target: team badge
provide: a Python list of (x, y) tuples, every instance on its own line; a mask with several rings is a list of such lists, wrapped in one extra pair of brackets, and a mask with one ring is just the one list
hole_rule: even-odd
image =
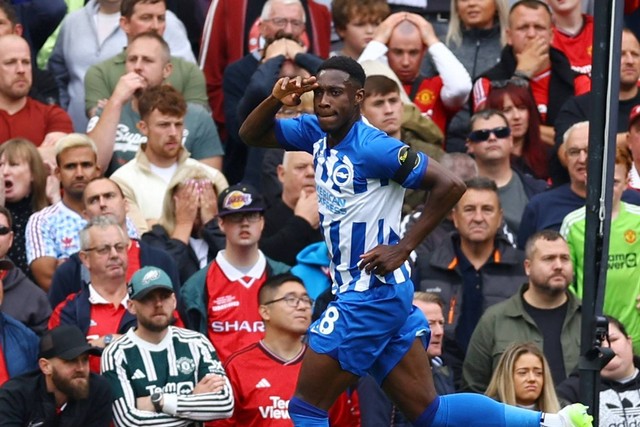
[(224, 209), (236, 210), (252, 204), (252, 198), (251, 194), (240, 191), (231, 191), (225, 198), (223, 204)]
[(185, 375), (188, 375), (194, 372), (195, 368), (195, 364), (193, 360), (189, 358), (185, 357), (182, 357), (177, 360), (177, 367), (180, 372)]
[(142, 283), (143, 285), (147, 285), (152, 282), (158, 279), (159, 279), (160, 275), (159, 271), (154, 269), (146, 273), (142, 279)]
[[(406, 162), (409, 157), (409, 153), (410, 147), (406, 146), (403, 146), (398, 152), (398, 161), (400, 165), (402, 165)], [(420, 156), (415, 156), (415, 164), (413, 165), (413, 169), (415, 169), (420, 163)]]
[(344, 163), (335, 165), (331, 178), (335, 185), (339, 187), (345, 186), (351, 183), (353, 179), (353, 173), (351, 167)]
[(428, 89), (424, 89), (426, 90), (419, 91), (416, 96), (415, 100), (420, 104), (427, 106), (431, 105), (434, 101), (435, 100), (435, 96), (434, 92)]
[(624, 237), (625, 241), (629, 244), (632, 244), (636, 242), (637, 236), (635, 231), (630, 229), (626, 231), (625, 230)]

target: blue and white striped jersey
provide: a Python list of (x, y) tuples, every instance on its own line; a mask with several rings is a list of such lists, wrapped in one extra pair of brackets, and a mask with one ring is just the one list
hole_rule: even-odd
[(355, 123), (345, 138), (334, 148), (327, 147), (326, 134), (320, 128), (315, 115), (304, 115), (298, 118), (277, 121), (275, 129), (277, 139), (286, 150), (311, 152), (314, 157), (315, 177), (318, 196), (321, 228), (331, 256), (331, 270), (334, 294), (349, 291), (364, 291), (379, 283), (396, 284), (410, 279), (409, 263), (383, 277), (368, 274), (358, 268), (361, 254), (381, 244), (393, 245), (399, 241), (399, 227), (404, 188), (418, 188), (428, 165), (428, 156), (418, 152), (418, 161), (401, 185), (391, 179), (400, 168), (408, 146), (360, 120)]

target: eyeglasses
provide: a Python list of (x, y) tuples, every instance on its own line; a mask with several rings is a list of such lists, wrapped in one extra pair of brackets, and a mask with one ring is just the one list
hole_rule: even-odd
[(112, 245), (108, 244), (100, 246), (89, 248), (82, 250), (85, 252), (95, 251), (98, 255), (103, 256), (111, 253), (111, 250), (114, 249), (119, 255), (127, 251), (129, 246), (128, 243), (124, 243), (120, 242), (122, 243), (117, 243)]
[(5, 235), (11, 232), (12, 231), (11, 228), (8, 227), (3, 225), (0, 225), (0, 235)]
[(566, 150), (566, 156), (574, 158), (580, 156), (580, 154), (584, 152), (585, 156), (588, 155), (588, 148), (571, 148)]
[(472, 131), (469, 135), (468, 138), (469, 141), (475, 143), (480, 143), (488, 140), (491, 134), (495, 135), (496, 138), (505, 138), (511, 135), (511, 131), (509, 127), (504, 126), (491, 129), (484, 129)]
[(269, 305), (277, 302), (284, 301), (289, 307), (293, 308), (297, 308), (300, 302), (311, 307), (313, 304), (314, 300), (310, 298), (310, 297), (306, 295), (298, 297), (294, 295), (285, 295), (284, 297), (269, 301), (262, 304), (263, 305)]
[(529, 82), (523, 78), (517, 77), (512, 77), (511, 79), (490, 81), (490, 87), (498, 89), (503, 88), (510, 84), (514, 86), (528, 88), (529, 86)]
[(296, 19), (278, 18), (274, 18), (270, 19), (266, 19), (262, 21), (267, 22), (272, 22), (276, 27), (281, 28), (285, 28), (288, 22), (290, 24), (292, 28), (302, 28), (305, 24), (305, 22), (301, 20)]
[(262, 216), (262, 212), (242, 212), (238, 213), (230, 214), (223, 216), (223, 220), (232, 223), (237, 224), (242, 223), (246, 219), (250, 223), (254, 223), (259, 221)]

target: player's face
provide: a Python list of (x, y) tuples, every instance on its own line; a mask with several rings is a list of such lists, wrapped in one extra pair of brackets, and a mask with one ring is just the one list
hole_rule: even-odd
[(305, 29), (304, 16), (304, 11), (300, 4), (283, 4), (282, 2), (274, 1), (271, 8), (269, 19), (261, 21), (259, 24), (260, 33), (264, 38), (271, 39), (275, 37), (278, 31), (282, 31), (287, 34), (291, 34), (295, 39), (299, 39)]
[(615, 208), (615, 206), (619, 205), (622, 195), (623, 191), (628, 187), (629, 181), (629, 172), (624, 164), (615, 164), (614, 175), (613, 189), (612, 200), (612, 204)]
[(418, 76), (425, 50), (420, 34), (417, 30), (405, 33), (396, 29), (392, 33), (388, 43), (388, 50), (387, 55), (389, 66), (398, 77), (403, 84), (411, 84)]
[(318, 86), (314, 91), (314, 112), (317, 116), (320, 127), (323, 131), (332, 134), (344, 132), (348, 131), (353, 123), (359, 116), (360, 106), (363, 96), (363, 90), (355, 88), (349, 79), (349, 75), (344, 71), (328, 69), (320, 72), (317, 80)]
[(169, 75), (171, 71), (171, 65), (168, 60), (164, 55), (162, 47), (158, 40), (146, 37), (142, 37), (131, 43), (127, 48), (125, 68), (127, 72), (134, 72), (144, 78), (144, 88), (159, 86)]
[(618, 327), (610, 323), (608, 327), (608, 340), (604, 340), (603, 346), (612, 348), (616, 356), (601, 370), (601, 377), (608, 380), (619, 380), (629, 376), (634, 371), (632, 342), (631, 338), (624, 336)]
[(152, 31), (162, 36), (166, 28), (166, 9), (165, 2), (158, 2), (153, 4), (140, 2), (135, 5), (131, 18), (121, 17), (120, 24), (126, 34), (131, 38), (142, 33)]
[(106, 178), (92, 181), (87, 185), (83, 194), (83, 200), (85, 208), (84, 213), (88, 219), (101, 215), (107, 215), (112, 216), (120, 225), (125, 223), (127, 208), (127, 203), (120, 190), (114, 182)]
[[(476, 160), (481, 163), (498, 161), (502, 160), (509, 159), (513, 148), (513, 141), (511, 135), (499, 139), (492, 130), (487, 140), (479, 142), (467, 141), (467, 147), (468, 153), (474, 156)], [(487, 119), (480, 118), (475, 121), (472, 127), (471, 131), (486, 130), (491, 130), (506, 127), (508, 127), (508, 123), (501, 117), (497, 115), (493, 115)]]
[(372, 125), (385, 132), (389, 135), (398, 138), (401, 126), (402, 120), (403, 107), (399, 92), (392, 92), (385, 95), (379, 94), (373, 94), (366, 97), (362, 104), (362, 113)]
[(552, 34), (551, 18), (544, 6), (534, 10), (524, 6), (519, 6), (512, 10), (509, 19), (509, 26), (506, 31), (508, 44), (512, 46), (514, 53), (518, 54), (524, 51), (530, 44), (539, 39), (543, 41), (545, 46), (551, 46)]
[(502, 111), (508, 121), (509, 126), (511, 130), (511, 134), (512, 138), (523, 138), (526, 134), (528, 130), (529, 116), (529, 111), (525, 105), (515, 105), (510, 96), (505, 95), (503, 102), (503, 106)]
[(537, 292), (543, 293), (549, 296), (557, 296), (563, 294), (573, 280), (574, 271), (569, 248), (565, 240), (561, 238), (552, 241), (540, 237), (535, 243), (533, 250), (529, 258), (525, 260), (524, 265), (525, 271), (529, 279), (530, 287)]
[(50, 375), (53, 384), (56, 390), (60, 392), (70, 400), (88, 399), (89, 395), (89, 375), (90, 371), (88, 354), (83, 354), (69, 361), (60, 358), (44, 359), (40, 359), (41, 369), (46, 375)]
[(177, 161), (182, 145), (182, 141), (184, 125), (184, 118), (165, 114), (155, 109), (145, 118), (139, 122), (139, 128), (142, 133), (147, 136), (146, 150), (145, 153), (151, 162), (158, 166), (169, 166)]
[(279, 287), (271, 299), (271, 303), (261, 306), (261, 313), (268, 328), (283, 332), (304, 335), (311, 322), (311, 303), (306, 290), (299, 282), (286, 282)]
[(569, 138), (566, 143), (566, 147), (567, 168), (570, 180), (573, 185), (586, 186), (587, 176), (588, 141), (589, 126), (582, 126), (574, 129), (571, 133)]
[(418, 300), (414, 300), (413, 304), (422, 311), (428, 321), (431, 332), (429, 344), (427, 349), (427, 353), (430, 358), (439, 357), (442, 353), (442, 341), (444, 333), (444, 318), (442, 309), (437, 303), (426, 302)]
[(620, 82), (621, 88), (627, 89), (632, 88), (636, 85), (640, 76), (640, 44), (634, 35), (627, 31), (622, 32), (621, 57)]
[(245, 247), (256, 246), (261, 236), (264, 225), (264, 217), (262, 213), (256, 212), (243, 212), (239, 213), (229, 214), (219, 218), (219, 227), (224, 233), (226, 237), (227, 246)]
[(150, 292), (143, 298), (139, 300), (130, 300), (129, 305), (130, 309), (137, 319), (139, 326), (151, 332), (161, 332), (167, 329), (173, 319), (173, 314), (176, 307), (176, 303), (175, 294), (167, 289), (157, 289)]
[(542, 362), (538, 356), (530, 353), (523, 353), (516, 361), (514, 365), (513, 379), (517, 405), (529, 406), (535, 404), (542, 392), (544, 385), (544, 371)]
[(29, 46), (25, 40), (16, 36), (9, 36), (0, 40), (0, 94), (11, 100), (19, 100), (27, 96), (32, 84), (32, 79), (31, 56)]
[(283, 164), (278, 167), (278, 177), (283, 186), (283, 195), (288, 198), (296, 199), (300, 197), (301, 190), (308, 194), (316, 192), (315, 181), (315, 173), (313, 163), (313, 156), (305, 152), (286, 152)]
[[(5, 230), (7, 232), (0, 235), (0, 257), (4, 257), (12, 246), (13, 238), (13, 232), (9, 226), (9, 222), (7, 218), (4, 214), (0, 214), (0, 227), (4, 233)], [(2, 299), (0, 295), (0, 304)]]
[(484, 29), (488, 29), (493, 26), (496, 13), (496, 7), (495, 0), (456, 0), (456, 8), (461, 21), (466, 28)]
[(60, 181), (65, 194), (76, 199), (80, 200), (88, 182), (100, 175), (100, 169), (96, 162), (96, 155), (90, 147), (73, 147), (65, 150), (58, 155), (58, 166), (56, 169), (56, 176)]
[(502, 220), (502, 211), (499, 204), (498, 196), (494, 191), (487, 190), (468, 189), (453, 210), (452, 218), (455, 226), (462, 238), (471, 243), (483, 243), (492, 242), (495, 237)]
[(129, 240), (122, 230), (119, 226), (114, 226), (100, 227), (94, 226), (89, 229), (89, 234), (90, 248), (80, 252), (81, 259), (90, 272), (92, 282), (96, 283), (105, 282), (111, 282), (121, 280), (124, 284), (126, 272), (128, 265), (128, 256)]

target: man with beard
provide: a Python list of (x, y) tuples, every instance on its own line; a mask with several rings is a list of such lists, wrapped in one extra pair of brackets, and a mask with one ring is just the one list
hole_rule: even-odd
[(200, 421), (227, 418), (232, 414), (234, 401), (230, 383), (213, 347), (203, 334), (169, 325), (177, 303), (171, 281), (165, 272), (155, 267), (145, 267), (134, 274), (128, 286), (128, 310), (138, 318), (138, 326), (127, 331), (125, 335), (108, 347), (103, 354), (101, 369), (103, 376), (108, 380), (114, 393), (113, 398), (114, 424), (118, 426), (161, 425), (195, 426)]
[(573, 267), (568, 245), (558, 232), (551, 230), (544, 230), (530, 237), (526, 245), (524, 267), (529, 279), (513, 297), (488, 309), (480, 320), (471, 338), (463, 367), (463, 387), (483, 394), (490, 381), (493, 371), (506, 347), (513, 342), (532, 341), (541, 346), (548, 361), (555, 384), (562, 382), (577, 365), (580, 354), (580, 333), (581, 303), (567, 288), (573, 280)]
[(38, 285), (47, 291), (56, 268), (70, 256), (80, 249), (78, 233), (85, 224), (85, 220), (82, 216), (84, 205), (82, 199), (83, 192), (87, 184), (94, 178), (100, 175), (100, 168), (97, 164), (97, 149), (93, 141), (85, 135), (79, 134), (70, 134), (57, 141), (55, 148), (57, 166), (54, 173), (60, 181), (63, 193), (60, 201), (35, 213), (30, 217), (26, 227), (25, 235), (27, 259), (32, 273)]
[(109, 385), (105, 379), (89, 371), (89, 354), (98, 354), (98, 349), (90, 346), (82, 333), (77, 327), (70, 325), (63, 325), (48, 332), (41, 338), (38, 364), (40, 369), (12, 379), (0, 387), (0, 419), (3, 426), (41, 426), (106, 427), (110, 425), (112, 416), (110, 403), (111, 397)]
[[(145, 120), (140, 111), (140, 98), (146, 89), (159, 87), (169, 78), (174, 68), (168, 44), (161, 36), (151, 31), (134, 36), (125, 52), (125, 63), (126, 73), (122, 75), (104, 108), (96, 113), (87, 126), (88, 135), (95, 140), (98, 147), (98, 162), (108, 176), (127, 162), (133, 159), (139, 147), (147, 141), (147, 135), (136, 126), (140, 120)], [(209, 112), (203, 106), (193, 103), (188, 103), (184, 123), (184, 129), (180, 129), (179, 140), (185, 147), (191, 157), (217, 169), (221, 169), (223, 151), (215, 125)]]

